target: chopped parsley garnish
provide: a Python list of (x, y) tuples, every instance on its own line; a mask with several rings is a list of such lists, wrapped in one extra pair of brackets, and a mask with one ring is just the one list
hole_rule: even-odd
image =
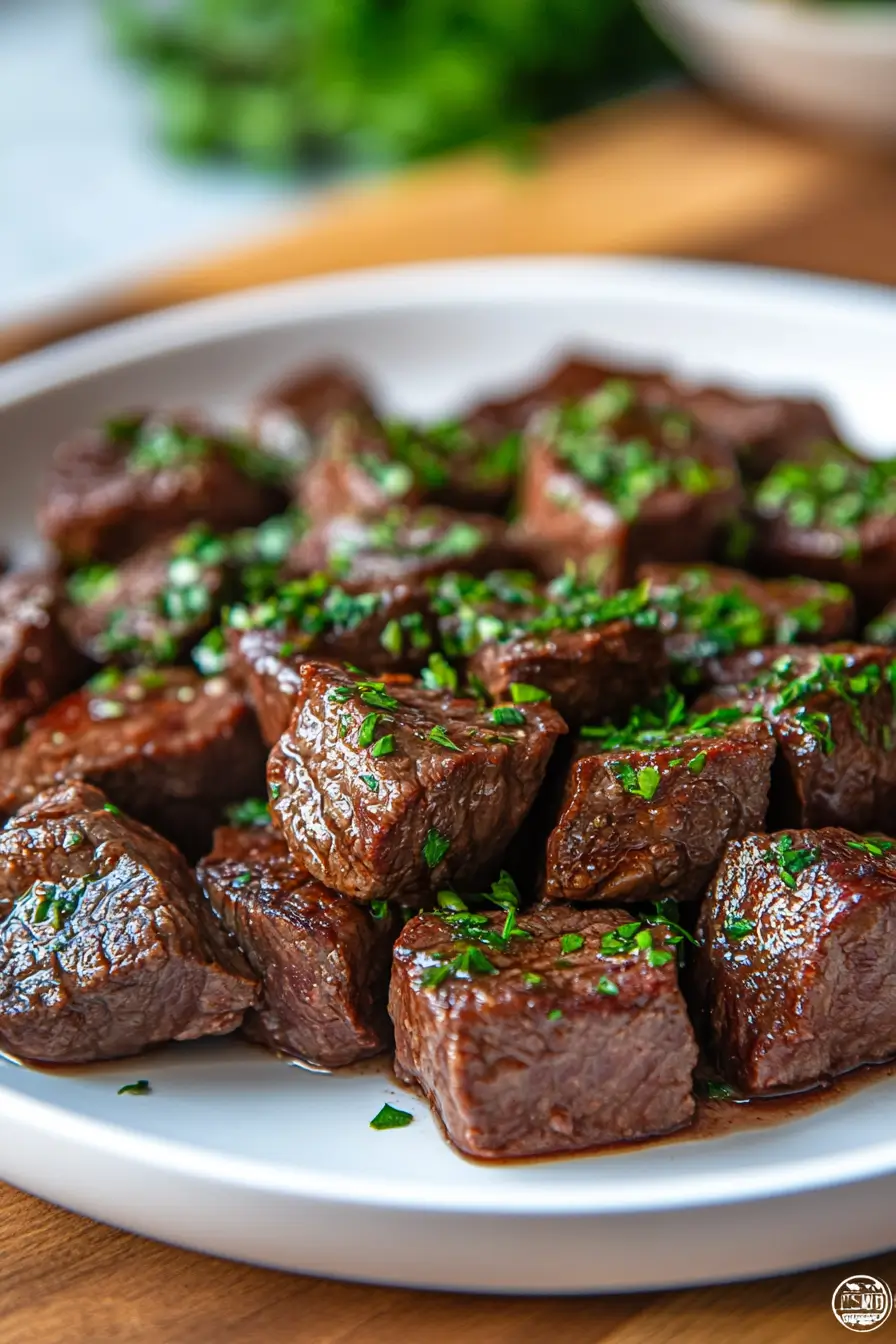
[(617, 984), (604, 974), (599, 979), (597, 986), (597, 992), (603, 995), (613, 997), (618, 996), (620, 991)]
[(226, 815), (229, 825), (238, 828), (266, 827), (270, 822), (270, 815), (267, 803), (261, 798), (250, 798), (226, 807)]
[(387, 901), (383, 900), (376, 900), (371, 902), (369, 909), (373, 919), (380, 920), (387, 918), (389, 914), (389, 906)]
[(141, 1096), (150, 1094), (152, 1090), (149, 1080), (142, 1079), (133, 1083), (125, 1084), (118, 1089), (117, 1095), (136, 1095)]
[(428, 832), (423, 847), (423, 856), (428, 868), (433, 869), (437, 867), (446, 856), (450, 848), (450, 840), (444, 836), (435, 828), (431, 828)]
[(627, 522), (637, 518), (645, 501), (660, 490), (677, 488), (699, 496), (730, 483), (730, 474), (709, 465), (683, 451), (694, 441), (694, 427), (688, 416), (656, 413), (639, 405), (636, 388), (624, 380), (611, 380), (593, 395), (544, 414), (541, 428), (557, 454), (586, 484), (599, 491)]
[(562, 1019), (564, 1015), (561, 1009), (557, 1008), (549, 1011), (546, 1016), (548, 1021), (556, 1021)]
[(222, 628), (216, 626), (206, 634), (193, 648), (191, 656), (196, 668), (203, 676), (208, 677), (219, 675), (226, 670), (227, 663), (227, 651), (225, 634)]
[(71, 575), (67, 582), (66, 589), (70, 600), (76, 605), (81, 606), (90, 605), (99, 600), (112, 596), (117, 589), (119, 581), (117, 569), (113, 566), (104, 564), (95, 564), (77, 571)]
[(406, 1127), (413, 1122), (414, 1116), (410, 1113), (394, 1107), (387, 1102), (370, 1122), (370, 1127), (376, 1130), (386, 1130)]
[(703, 772), (707, 759), (707, 755), (706, 751), (702, 751), (690, 760), (687, 764), (688, 771), (693, 774), (698, 775)]
[(269, 787), (270, 796), (273, 801), (277, 801), (279, 799), (281, 788), (279, 784), (271, 784)]
[(380, 715), (378, 712), (374, 711), (366, 715), (361, 724), (358, 734), (358, 746), (362, 748), (366, 748), (372, 745)]
[(562, 934), (560, 940), (561, 954), (565, 956), (581, 950), (585, 945), (585, 939), (581, 934), (575, 933)]
[(543, 976), (534, 972), (524, 972), (522, 977), (525, 984), (530, 987), (537, 987), (543, 983)]
[(646, 766), (636, 769), (626, 762), (620, 761), (609, 761), (609, 768), (616, 777), (626, 792), (648, 801), (652, 800), (656, 793), (661, 780), (660, 772), (656, 767)]
[(458, 683), (458, 675), (456, 671), (441, 653), (435, 652), (430, 655), (427, 666), (421, 672), (421, 678), (425, 687), (431, 691), (444, 690), (453, 693), (457, 691)]
[(375, 775), (369, 774), (361, 774), (360, 779), (372, 793), (378, 793), (379, 783)]
[(683, 943), (688, 942), (696, 945), (696, 939), (671, 917), (677, 913), (677, 908), (672, 900), (654, 902), (653, 911), (642, 915), (602, 935), (601, 951), (605, 956), (632, 955), (642, 952), (646, 953), (649, 964), (654, 967), (662, 967), (672, 960), (675, 954), (666, 947), (659, 948), (654, 945), (653, 928), (665, 929), (667, 943), (681, 950)]
[(107, 802), (103, 804), (103, 810), (116, 816), (122, 816), (121, 809), (117, 807), (114, 803)]
[(492, 722), (499, 726), (525, 726), (526, 720), (524, 712), (516, 707), (503, 705), (494, 707), (491, 712)]
[(374, 758), (382, 758), (394, 753), (395, 749), (395, 739), (393, 734), (386, 734), (372, 745), (371, 754)]
[(474, 945), (467, 945), (455, 957), (448, 959), (441, 954), (437, 954), (437, 963), (425, 970), (420, 981), (421, 989), (437, 988), (450, 977), (481, 975), (493, 975), (498, 973), (497, 969), (480, 948)]
[(767, 518), (784, 517), (792, 528), (803, 530), (812, 528), (840, 534), (840, 555), (847, 560), (857, 559), (861, 553), (860, 526), (869, 519), (896, 515), (896, 458), (868, 461), (853, 457), (846, 448), (835, 444), (819, 444), (814, 457), (806, 461), (783, 460), (777, 464), (756, 488), (753, 504), (759, 515)]
[(402, 653), (403, 645), (403, 634), (400, 622), (392, 617), (385, 625), (380, 636), (380, 644), (388, 652), (397, 658)]
[(358, 682), (360, 700), (365, 704), (371, 707), (382, 710), (396, 710), (399, 706), (399, 701), (393, 697), (385, 693), (385, 683)]
[(705, 738), (714, 740), (723, 737), (730, 725), (745, 718), (743, 708), (732, 706), (721, 706), (704, 713), (695, 713), (688, 708), (683, 695), (670, 686), (659, 700), (648, 706), (639, 706), (633, 709), (627, 723), (620, 727), (612, 725), (584, 726), (581, 730), (582, 738), (597, 743), (599, 751), (655, 751), (672, 748), (691, 738)]
[(460, 747), (452, 741), (444, 727), (436, 724), (430, 731), (428, 735), (429, 740), (446, 749), (456, 752), (462, 751)]
[(773, 850), (780, 878), (789, 889), (797, 886), (796, 877), (819, 860), (821, 856), (821, 850), (816, 847), (795, 848), (793, 838), (787, 834), (783, 834), (774, 842)]
[(102, 694), (113, 691), (119, 687), (124, 679), (124, 675), (120, 669), (113, 667), (107, 667), (98, 672), (86, 684), (91, 690)]
[[(755, 922), (743, 917), (727, 917), (723, 924), (723, 934), (728, 941), (743, 941), (755, 928)], [(791, 881), (788, 885), (796, 885)]]
[(79, 847), (84, 841), (84, 837), (82, 833), (74, 829), (67, 829), (63, 838), (62, 845), (63, 849), (67, 852)]
[(735, 1089), (730, 1085), (722, 1081), (706, 1079), (699, 1086), (699, 1092), (708, 1100), (730, 1100), (737, 1096)]
[(252, 873), (247, 870), (240, 873), (233, 879), (234, 885), (240, 887), (248, 885), (252, 880)]
[(873, 857), (881, 857), (893, 848), (894, 842), (881, 839), (869, 839), (867, 838), (860, 841), (846, 841), (847, 846), (856, 850), (862, 851)]
[(550, 701), (550, 693), (538, 687), (526, 683), (512, 682), (509, 687), (511, 698), (515, 705)]

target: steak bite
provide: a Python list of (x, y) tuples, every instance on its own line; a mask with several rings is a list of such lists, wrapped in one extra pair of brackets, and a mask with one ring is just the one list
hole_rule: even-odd
[(896, 1055), (896, 861), (892, 842), (834, 827), (745, 837), (730, 844), (701, 914), (695, 971), (698, 991), (719, 1068), (738, 1087), (750, 1094), (810, 1087), (863, 1064)]
[(442, 642), (448, 657), (464, 659), (470, 684), (479, 683), (494, 700), (514, 698), (517, 686), (540, 689), (569, 724), (626, 714), (634, 704), (652, 699), (666, 683), (668, 668), (656, 612), (648, 603), (646, 588), (622, 591), (607, 599), (593, 586), (566, 575), (544, 590), (525, 572), (498, 571), (478, 580), (466, 574), (447, 575), (435, 588), (432, 605), (438, 616)]
[(69, 783), (37, 796), (0, 830), (0, 906), (6, 913), (0, 928), (0, 1041), (5, 1049), (30, 1060), (67, 1065), (134, 1054), (153, 1044), (233, 1031), (257, 996), (256, 983), (240, 957), (229, 950), (204, 906), (198, 887), (183, 858), (167, 841), (120, 813), (99, 790), (83, 783)]
[(52, 575), (38, 571), (25, 571), (0, 576), (0, 747), (8, 745), (28, 717), (44, 710), (52, 701), (69, 690), (81, 680), (87, 669), (84, 659), (71, 647), (60, 621), (61, 595), (59, 583)]
[(77, 567), (92, 562), (116, 562), (166, 535), (178, 532), (194, 522), (203, 522), (218, 532), (255, 524), (282, 507), (283, 463), (242, 438), (213, 435), (195, 422), (136, 415), (109, 421), (100, 430), (88, 432), (60, 445), (54, 454), (38, 516), (40, 531), (68, 566)]
[(93, 660), (137, 664), (163, 664), (175, 661), (211, 626), (224, 595), (228, 556), (227, 543), (200, 524), (179, 535), (149, 544), (119, 566), (93, 565), (75, 572), (68, 580), (69, 603), (63, 617), (73, 643)]
[(684, 562), (708, 559), (723, 528), (734, 515), (741, 495), (731, 449), (703, 432), (687, 414), (647, 406), (630, 382), (615, 380), (587, 399), (542, 413), (529, 426), (522, 486), (521, 534), (538, 546), (541, 565), (547, 572), (561, 573), (571, 559), (588, 578), (600, 579), (612, 589), (630, 580), (640, 564), (650, 560)]
[(623, 902), (653, 899), (670, 894), (681, 900), (700, 898), (716, 868), (727, 841), (764, 827), (776, 745), (766, 722), (744, 717), (738, 708), (721, 707), (703, 714), (688, 713), (680, 696), (670, 695), (661, 709), (637, 709), (625, 727), (585, 728), (569, 771), (561, 811), (547, 844), (545, 894), (551, 900)]
[(263, 779), (264, 751), (251, 713), (243, 698), (221, 677), (204, 680), (189, 669), (137, 671), (122, 675), (109, 668), (86, 686), (57, 703), (37, 721), (24, 745), (0, 753), (0, 810), (7, 813), (27, 803), (37, 793), (68, 780), (84, 780), (103, 788), (118, 806), (169, 838), (189, 854), (203, 853), (222, 808), (231, 801), (258, 792)]
[(455, 421), (423, 428), (396, 421), (380, 424), (368, 417), (344, 415), (332, 420), (321, 442), (319, 454), (300, 481), (299, 500), (315, 523), (347, 513), (376, 520), (393, 506), (417, 507), (424, 503), (464, 510), (502, 512), (510, 501), (519, 467), (519, 436), (514, 434), (493, 445), (476, 438)]
[(812, 457), (803, 461), (782, 461), (757, 485), (751, 499), (752, 542), (749, 555), (751, 567), (772, 575), (800, 574), (816, 579), (846, 584), (854, 593), (862, 615), (870, 616), (880, 610), (896, 590), (896, 458), (867, 462), (838, 444), (820, 445)]
[(877, 646), (840, 644), (825, 648), (762, 649), (721, 660), (717, 669), (718, 679), (730, 682), (697, 701), (698, 711), (723, 703), (736, 704), (769, 722), (777, 742), (778, 757), (773, 778), (771, 817), (772, 824), (806, 826), (843, 825), (860, 831), (890, 826), (896, 806), (896, 752), (892, 751), (896, 724), (896, 666), (890, 650)]
[(797, 578), (762, 581), (740, 570), (711, 565), (693, 566), (650, 563), (639, 568), (638, 579), (647, 586), (651, 604), (659, 609), (666, 650), (678, 679), (685, 684), (698, 684), (712, 669), (708, 662), (743, 648), (799, 642), (825, 643), (851, 635), (854, 627), (854, 609), (851, 594), (844, 586)]
[(477, 574), (510, 563), (513, 553), (504, 522), (482, 514), (466, 514), (450, 509), (428, 506), (420, 509), (392, 508), (379, 519), (366, 519), (350, 515), (338, 515), (313, 528), (292, 552), (289, 563), (296, 574), (325, 569), (335, 575), (346, 588), (363, 590), (408, 582), (418, 582), (457, 568)]
[(322, 883), (363, 903), (383, 899), (417, 906), (451, 881), (475, 885), (492, 871), (536, 798), (555, 742), (567, 729), (557, 713), (543, 704), (525, 705), (509, 717), (445, 690), (426, 690), (418, 683), (402, 684), (366, 681), (322, 662), (307, 662), (300, 668), (297, 700), (291, 724), (269, 755), (268, 786), (274, 819), (297, 861)]
[(386, 1008), (392, 944), (397, 926), (387, 906), (364, 909), (321, 885), (292, 859), (282, 839), (269, 828), (234, 829), (227, 826), (216, 831), (213, 852), (198, 865), (197, 876), (211, 906), (260, 979), (262, 998), (258, 1012), (247, 1015), (245, 1033), (269, 1046), (330, 1068), (347, 1065), (385, 1049), (392, 1036)]
[(687, 1124), (693, 1117), (692, 1073), (698, 1052), (678, 984), (675, 954), (666, 928), (649, 928), (626, 912), (541, 906), (518, 917), (510, 936), (502, 936), (509, 923), (504, 914), (487, 916), (484, 923), (471, 922), (469, 915), (422, 914), (410, 920), (396, 942), (389, 1004), (396, 1038), (395, 1071), (400, 1080), (419, 1084), (438, 1113), (453, 1144), (478, 1158), (508, 1158), (577, 1150), (664, 1133)]
[(342, 365), (326, 363), (288, 374), (263, 391), (254, 403), (252, 414), (254, 428), (263, 442), (273, 439), (280, 442), (288, 428), (294, 436), (313, 441), (318, 438), (332, 418), (343, 413), (371, 416), (375, 413), (370, 391), (358, 375)]
[(633, 385), (644, 402), (654, 408), (688, 412), (706, 432), (733, 445), (742, 469), (753, 478), (764, 476), (780, 459), (805, 457), (819, 441), (837, 439), (837, 432), (825, 407), (815, 400), (776, 395), (761, 395), (675, 378), (658, 370), (632, 369), (582, 355), (574, 355), (556, 366), (544, 380), (507, 399), (485, 402), (469, 413), (464, 423), (481, 437), (525, 428), (534, 414), (545, 408), (583, 399), (608, 383), (623, 380)]

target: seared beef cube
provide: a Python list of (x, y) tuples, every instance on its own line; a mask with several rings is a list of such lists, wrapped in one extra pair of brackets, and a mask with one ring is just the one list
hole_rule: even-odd
[(204, 522), (219, 532), (256, 524), (282, 506), (282, 464), (247, 441), (211, 435), (196, 423), (133, 415), (109, 422), (100, 430), (89, 432), (66, 442), (56, 450), (45, 488), (38, 521), (42, 533), (69, 566), (78, 567), (91, 561), (118, 561), (161, 537), (181, 530), (194, 522)]
[(364, 909), (321, 885), (293, 861), (282, 839), (269, 829), (220, 829), (216, 832), (213, 852), (200, 862), (196, 873), (209, 902), (261, 981), (262, 1001), (258, 1012), (247, 1015), (245, 1033), (271, 1047), (327, 1067), (340, 1067), (382, 1051), (392, 1038), (386, 1007), (395, 921), (388, 908)]
[(685, 684), (697, 684), (711, 672), (706, 662), (740, 649), (795, 642), (827, 642), (850, 635), (855, 624), (852, 597), (844, 586), (797, 578), (762, 581), (742, 571), (708, 564), (700, 567), (650, 563), (639, 568), (638, 581), (647, 584), (651, 602), (659, 609), (666, 649), (678, 679)]
[(49, 574), (35, 570), (4, 575), (0, 580), (0, 747), (8, 745), (26, 719), (42, 711), (55, 699), (76, 685), (86, 671), (84, 660), (69, 644), (60, 621), (61, 593), (57, 580)]
[(400, 583), (378, 592), (350, 593), (323, 574), (287, 583), (271, 598), (251, 609), (235, 607), (229, 614), (227, 636), (233, 675), (240, 684), (247, 686), (260, 719), (264, 739), (272, 745), (289, 724), (298, 669), (308, 657), (345, 662), (376, 674), (421, 668), (434, 644), (435, 620), (428, 610), (428, 593), (422, 587)]
[(809, 461), (782, 461), (758, 484), (751, 501), (752, 536), (750, 566), (770, 575), (799, 574), (826, 581), (842, 582), (854, 591), (862, 615), (873, 616), (896, 592), (896, 458), (870, 462), (861, 460), (841, 446), (823, 444)]
[(315, 523), (345, 513), (376, 519), (395, 504), (414, 507), (426, 502), (458, 509), (502, 512), (509, 503), (518, 472), (519, 436), (514, 434), (496, 444), (485, 443), (454, 422), (422, 428), (396, 421), (381, 425), (370, 419), (345, 415), (332, 421), (321, 443), (319, 455), (302, 479), (299, 494), (301, 502)]
[(653, 390), (652, 395), (662, 403), (686, 410), (708, 433), (733, 444), (742, 472), (751, 479), (760, 479), (781, 460), (805, 458), (814, 454), (817, 443), (837, 439), (837, 431), (826, 408), (815, 400), (785, 396), (752, 394), (716, 386), (704, 386), (677, 380), (667, 382), (665, 391)]
[(688, 1124), (694, 1113), (691, 1078), (698, 1051), (678, 986), (675, 954), (662, 927), (650, 930), (624, 911), (539, 907), (519, 918), (518, 929), (528, 936), (501, 938), (505, 915), (489, 915), (487, 925), (468, 925), (432, 914), (416, 916), (405, 927), (396, 944), (389, 1001), (396, 1039), (395, 1071), (400, 1079), (420, 1085), (435, 1108), (455, 1146), (479, 1158), (519, 1157), (575, 1150), (667, 1132)]
[(668, 669), (656, 612), (648, 605), (646, 591), (626, 590), (604, 599), (593, 586), (564, 578), (545, 591), (537, 587), (529, 574), (497, 571), (478, 581), (466, 575), (448, 575), (434, 591), (433, 606), (438, 615), (444, 647), (450, 658), (467, 658), (466, 669), (471, 684), (479, 682), (493, 699), (504, 700), (519, 694), (514, 687), (541, 689), (569, 725), (624, 714), (634, 705), (653, 698), (666, 683)]
[(291, 424), (292, 430), (313, 441), (322, 433), (331, 419), (343, 412), (372, 417), (374, 408), (370, 392), (359, 377), (350, 370), (337, 364), (321, 364), (287, 375), (263, 391), (253, 406), (253, 421), (260, 438), (265, 441), (272, 437), (281, 440), (286, 423)]
[(521, 532), (538, 544), (542, 568), (560, 574), (571, 559), (589, 578), (599, 578), (614, 588), (631, 579), (639, 564), (649, 560), (696, 561), (708, 559), (723, 527), (735, 513), (741, 495), (731, 449), (702, 432), (686, 414), (653, 408), (639, 400), (632, 384), (621, 380), (608, 383), (589, 399), (540, 414), (529, 427), (522, 490)]
[(0, 830), (0, 905), (6, 913), (0, 929), (0, 1039), (4, 1049), (24, 1058), (63, 1065), (132, 1055), (155, 1043), (230, 1032), (239, 1026), (245, 1009), (256, 1001), (257, 987), (245, 963), (227, 948), (183, 858), (167, 841), (120, 813), (99, 790), (83, 783), (70, 783), (37, 796)]
[(806, 1088), (866, 1063), (896, 1056), (896, 856), (892, 841), (861, 837), (846, 829), (826, 828), (745, 837), (730, 844), (701, 915), (696, 970), (698, 989), (719, 1067), (735, 1085), (750, 1094)]
[(185, 533), (148, 545), (119, 566), (95, 565), (76, 571), (68, 581), (69, 604), (63, 617), (73, 643), (93, 660), (133, 664), (172, 663), (210, 627), (223, 597), (228, 552), (226, 542), (199, 524)]
[(191, 670), (137, 671), (122, 675), (108, 669), (89, 684), (56, 704), (38, 720), (24, 745), (0, 753), (0, 810), (7, 813), (29, 801), (36, 793), (67, 780), (86, 780), (104, 789), (118, 806), (164, 835), (191, 855), (204, 852), (223, 805), (259, 791), (263, 779), (264, 751), (251, 713), (243, 698), (221, 677), (204, 680)]
[(777, 742), (779, 755), (773, 779), (771, 820), (773, 824), (807, 826), (842, 825), (861, 830), (890, 827), (896, 806), (896, 752), (892, 751), (896, 724), (896, 668), (891, 651), (882, 647), (844, 644), (823, 648), (768, 649), (733, 655), (718, 664), (717, 678), (730, 681), (696, 703), (698, 711), (725, 702), (739, 704), (769, 721)]
[(374, 589), (402, 582), (418, 582), (458, 568), (479, 574), (510, 563), (514, 553), (503, 521), (481, 514), (465, 514), (452, 510), (431, 506), (415, 510), (393, 508), (377, 520), (341, 514), (312, 529), (291, 553), (289, 563), (296, 574), (325, 569), (337, 576), (344, 587), (356, 590)]
[(509, 724), (505, 717), (449, 692), (407, 685), (359, 680), (331, 664), (307, 662), (300, 669), (298, 694), (292, 722), (269, 756), (268, 786), (274, 818), (296, 859), (318, 880), (351, 898), (366, 902), (383, 899), (417, 905), (452, 881), (475, 885), (493, 869), (534, 801), (556, 739), (567, 730), (555, 711), (541, 704), (525, 705)]
[(686, 713), (680, 697), (670, 697), (664, 712), (638, 711), (624, 728), (595, 728), (579, 743), (567, 780), (561, 812), (547, 845), (545, 895), (552, 900), (621, 902), (654, 899), (670, 894), (679, 899), (699, 899), (716, 868), (728, 840), (762, 829), (767, 809), (775, 744), (768, 725), (727, 707), (702, 715)]
[(344, 414), (336, 417), (329, 423), (319, 445), (317, 456), (299, 481), (298, 501), (315, 525), (347, 513), (376, 520), (397, 504), (414, 507), (424, 502), (425, 490), (408, 465), (396, 459), (384, 432), (377, 422), (366, 416)]
[(891, 602), (867, 627), (865, 631), (865, 639), (869, 643), (891, 647), (896, 645), (896, 602)]

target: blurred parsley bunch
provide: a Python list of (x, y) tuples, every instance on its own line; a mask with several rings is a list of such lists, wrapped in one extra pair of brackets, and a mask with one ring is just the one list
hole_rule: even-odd
[(630, 0), (106, 0), (106, 12), (119, 48), (148, 69), (154, 82), (165, 142), (180, 155), (228, 153), (269, 168), (335, 157), (383, 160), (417, 157), (483, 139), (523, 144), (528, 128), (649, 78), (672, 63)]

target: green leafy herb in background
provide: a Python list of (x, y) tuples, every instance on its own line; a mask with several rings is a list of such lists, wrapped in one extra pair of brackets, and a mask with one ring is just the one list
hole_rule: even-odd
[(673, 64), (630, 0), (419, 0), (401, 5), (389, 0), (188, 0), (161, 5), (150, 0), (106, 0), (105, 13), (120, 50), (146, 68), (153, 83), (163, 139), (173, 151), (186, 155), (230, 154), (267, 168), (337, 159), (384, 161), (420, 156), (487, 139), (523, 150), (529, 128), (646, 81)]

